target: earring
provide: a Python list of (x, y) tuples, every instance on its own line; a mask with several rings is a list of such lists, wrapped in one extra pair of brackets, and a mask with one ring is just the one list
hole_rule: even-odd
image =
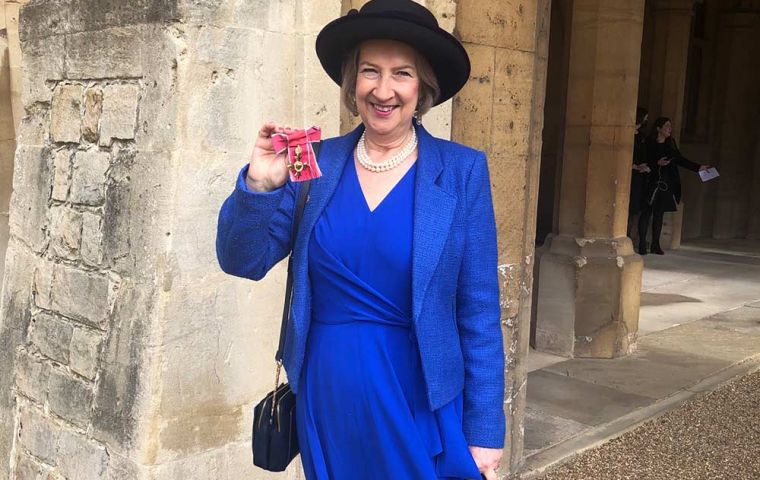
[(418, 110), (415, 110), (414, 114), (413, 115), (414, 122), (419, 126), (422, 125), (421, 117)]

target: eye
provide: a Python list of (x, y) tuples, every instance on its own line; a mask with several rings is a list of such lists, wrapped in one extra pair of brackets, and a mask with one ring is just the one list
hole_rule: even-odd
[(403, 76), (412, 77), (412, 76), (411, 72), (404, 70), (400, 71), (398, 71), (397, 74)]

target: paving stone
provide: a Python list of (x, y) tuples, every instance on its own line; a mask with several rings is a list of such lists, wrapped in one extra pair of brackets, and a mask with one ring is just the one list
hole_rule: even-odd
[(65, 206), (55, 206), (50, 209), (51, 217), (51, 247), (54, 254), (62, 258), (72, 259), (77, 259), (81, 241), (82, 233), (82, 213)]
[(109, 145), (114, 138), (123, 139), (133, 139), (135, 135), (135, 131), (137, 118), (137, 110), (139, 95), (139, 90), (136, 85), (122, 84), (106, 86), (104, 92), (100, 142), (101, 145)]
[(55, 317), (47, 313), (43, 312), (33, 318), (32, 325), (29, 337), (31, 341), (41, 354), (60, 363), (65, 364), (69, 363), (69, 350), (72, 337), (73, 329), (70, 323)]
[(97, 362), (103, 338), (101, 333), (82, 328), (76, 328), (73, 333), (70, 350), (70, 368), (77, 373), (90, 379), (94, 379), (97, 369)]
[(621, 416), (635, 409), (652, 403), (655, 399), (628, 393), (542, 370), (532, 372), (528, 375), (527, 388), (527, 403), (533, 407), (557, 417), (563, 418), (591, 426), (599, 425)]
[(61, 417), (82, 428), (86, 428), (90, 418), (92, 398), (92, 391), (89, 386), (82, 381), (74, 378), (65, 372), (56, 369), (52, 369), (50, 376), (48, 390), (48, 403), (51, 411)]
[(721, 330), (728, 330), (756, 336), (758, 339), (758, 344), (760, 344), (760, 309), (749, 306), (743, 307), (731, 310), (700, 320), (699, 323), (708, 326)]
[(591, 427), (590, 426), (572, 420), (552, 415), (541, 410), (528, 405), (525, 412), (524, 451), (524, 455), (527, 456), (538, 452), (561, 441), (571, 437)]
[(75, 156), (70, 197), (73, 203), (88, 205), (98, 205), (102, 204), (105, 198), (105, 193), (106, 173), (110, 164), (110, 154), (106, 152), (94, 151), (78, 151)]
[(80, 113), (83, 89), (82, 85), (59, 85), (54, 92), (52, 101), (51, 128), (51, 134), (53, 142), (79, 142), (81, 129), (81, 118)]

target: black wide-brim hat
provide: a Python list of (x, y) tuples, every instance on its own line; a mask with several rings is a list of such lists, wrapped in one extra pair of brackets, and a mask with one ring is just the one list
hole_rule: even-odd
[(427, 59), (435, 73), (440, 89), (440, 96), (434, 104), (438, 105), (453, 97), (466, 83), (470, 74), (470, 63), (469, 58), (462, 44), (452, 35), (440, 28), (434, 15), (424, 7), (410, 0), (371, 0), (358, 11), (354, 9), (346, 15), (331, 22), (322, 29), (316, 40), (316, 53), (323, 67), (332, 80), (341, 85), (342, 64), (347, 53), (363, 41), (377, 39), (384, 39), (400, 41), (411, 46)]

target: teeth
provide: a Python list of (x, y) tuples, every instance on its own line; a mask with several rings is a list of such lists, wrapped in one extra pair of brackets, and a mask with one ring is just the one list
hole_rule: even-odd
[(388, 112), (390, 111), (395, 107), (391, 106), (383, 106), (375, 104), (374, 107), (378, 110), (384, 112)]

